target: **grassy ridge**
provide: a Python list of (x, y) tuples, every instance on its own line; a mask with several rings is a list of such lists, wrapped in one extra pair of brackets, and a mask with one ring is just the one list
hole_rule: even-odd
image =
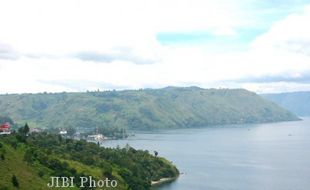
[(225, 124), (254, 123), (284, 121), (297, 119), (297, 117), (288, 111), (261, 97), (254, 93), (241, 89), (203, 89), (195, 87), (182, 88), (172, 87), (168, 87), (163, 89), (153, 89), (99, 92), (73, 93), (33, 94), (11, 95), (0, 95), (0, 102), (1, 114), (10, 116), (14, 120), (21, 123), (27, 121), (33, 126), (42, 126), (47, 128), (56, 127), (86, 127), (90, 126), (95, 127), (125, 127), (131, 129), (177, 128), (184, 127), (196, 127), (212, 125)]

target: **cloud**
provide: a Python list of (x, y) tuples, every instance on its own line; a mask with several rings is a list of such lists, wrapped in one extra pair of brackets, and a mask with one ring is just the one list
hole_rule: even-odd
[(13, 48), (6, 44), (0, 42), (0, 59), (6, 59), (15, 60), (19, 58), (20, 56), (18, 52), (13, 49)]
[[(30, 0), (26, 2), (21, 2), (13, 0), (8, 2), (1, 2), (0, 11), (0, 22), (2, 25), (0, 33), (1, 38), (7, 39), (10, 44), (18, 44), (18, 50), (26, 54), (65, 54), (87, 50), (101, 52), (105, 52), (116, 47), (130, 47), (138, 51), (143, 55), (146, 53), (150, 54), (157, 47), (156, 34), (159, 32), (173, 32), (206, 31), (219, 35), (231, 35), (236, 27), (244, 25), (243, 18), (237, 4), (235, 4), (236, 0), (221, 0), (217, 1), (201, 0), (182, 1), (176, 0), (169, 1), (159, 0), (146, 1), (142, 0), (133, 0), (129, 2), (120, 0), (108, 1), (94, 0), (80, 1), (70, 0), (66, 1), (52, 0), (41, 1), (39, 0)], [(20, 6), (15, 6), (17, 2)]]
[(75, 57), (77, 57), (79, 59), (86, 61), (105, 62), (107, 62), (109, 63), (117, 59), (118, 58), (113, 55), (101, 53), (93, 52), (88, 51), (90, 52), (80, 52), (75, 55)]
[(302, 73), (304, 74), (298, 73), (294, 73), (296, 74), (289, 73), (286, 75), (283, 74), (283, 73), (280, 75), (271, 76), (253, 77), (249, 77), (237, 80), (235, 80), (235, 82), (244, 83), (273, 83), (282, 82), (301, 83), (310, 83), (310, 73)]
[(96, 81), (78, 80), (64, 80), (66, 81), (60, 80), (38, 80), (39, 83), (52, 86), (59, 86), (64, 88), (65, 89), (70, 89), (70, 91), (94, 91), (99, 89), (102, 90), (109, 89), (107, 90), (114, 89), (125, 89), (129, 88), (127, 86), (123, 86), (115, 85), (103, 82)]
[(302, 11), (292, 14), (288, 16), (284, 19), (280, 21), (275, 23), (270, 29), (270, 30), (263, 35), (257, 38), (257, 39), (252, 45), (253, 48), (262, 48), (267, 46), (271, 48), (282, 50), (294, 53), (304, 54), (309, 56), (310, 52), (310, 28), (306, 27), (308, 22), (310, 18), (310, 5), (305, 7)]
[(288, 84), (308, 88), (305, 84), (309, 82), (307, 76), (310, 71), (309, 41), (310, 30), (306, 27), (310, 17), (309, 8), (300, 9), (305, 3), (296, 3), (292, 7), (278, 1), (270, 3), (266, 1), (255, 0), (251, 1), (231, 0), (221, 0), (217, 1), (205, 0), (153, 0), (149, 1), (139, 0), (126, 1), (74, 0), (63, 1), (59, 0), (32, 0), (19, 2), (12, 0), (0, 3), (0, 41), (4, 41), (12, 46), (0, 46), (0, 75), (4, 78), (0, 79), (0, 93), (13, 92), (62, 91), (77, 91), (89, 89), (114, 88), (134, 88), (197, 85), (204, 87), (243, 87), (260, 91), (265, 90), (278, 89), (288, 90)]
[(270, 82), (268, 83), (244, 83), (239, 87), (243, 88), (259, 93), (275, 93), (286, 92), (305, 91), (310, 91), (310, 84), (308, 83), (304, 83), (286, 82)]
[(137, 64), (152, 64), (159, 61), (154, 58), (144, 58), (141, 56), (134, 55), (132, 51), (129, 49), (123, 48), (118, 50), (120, 50), (121, 51), (114, 52), (104, 53), (93, 51), (85, 51), (79, 52), (73, 55), (73, 57), (77, 58), (84, 61), (89, 61), (106, 63), (110, 63), (116, 61), (126, 61), (131, 62)]
[[(305, 87), (305, 89), (309, 90), (308, 85), (307, 85), (310, 81), (310, 31), (309, 27), (305, 27), (310, 19), (310, 6), (306, 6), (303, 10), (294, 13), (281, 20), (274, 23), (268, 31), (258, 37), (253, 41), (247, 54), (249, 56), (247, 60), (252, 68), (252, 72), (247, 72), (248, 74), (240, 77), (240, 79), (235, 79), (240, 83), (244, 83), (246, 87), (250, 87), (255, 90), (255, 85), (261, 91), (264, 87), (266, 91), (272, 91), (271, 88), (278, 92), (281, 87), (284, 91), (296, 89), (293, 87), (287, 87), (290, 85), (295, 85), (297, 90), (302, 90), (301, 87)], [(247, 56), (243, 56), (245, 59)], [(248, 67), (244, 67), (245, 70)]]

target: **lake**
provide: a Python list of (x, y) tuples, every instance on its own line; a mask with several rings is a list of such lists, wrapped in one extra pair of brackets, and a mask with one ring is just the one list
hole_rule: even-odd
[(127, 143), (134, 148), (148, 150), (152, 153), (154, 150), (158, 151), (159, 155), (172, 161), (183, 174), (175, 181), (157, 188), (157, 190), (263, 190), (310, 190), (310, 118), (303, 118), (303, 121), (248, 125), (235, 125), (210, 127), (195, 129), (188, 129), (168, 130), (152, 132), (138, 132), (135, 136), (125, 140), (105, 141), (104, 146), (114, 147), (118, 145), (122, 147)]

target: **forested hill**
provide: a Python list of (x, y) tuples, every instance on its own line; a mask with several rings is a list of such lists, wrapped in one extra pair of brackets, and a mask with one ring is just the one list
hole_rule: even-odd
[(294, 113), (300, 116), (310, 116), (310, 92), (291, 92), (289, 93), (267, 94), (263, 94), (264, 97), (280, 105)]
[(38, 126), (59, 128), (70, 127), (125, 127), (131, 129), (179, 128), (190, 127), (196, 127), (225, 124), (255, 123), (270, 122), (294, 120), (298, 119), (295, 115), (273, 103), (252, 92), (241, 89), (203, 89), (196, 87), (188, 87), (184, 88), (174, 87), (168, 87), (161, 89), (129, 90), (123, 91), (88, 92), (82, 93), (52, 93), (9, 95), (0, 95), (0, 101), (1, 115), (5, 116), (9, 116), (18, 123), (28, 122), (32, 126)]
[[(125, 190), (147, 190), (151, 189), (152, 181), (157, 181), (163, 178), (170, 178), (175, 179), (179, 174), (178, 169), (169, 161), (156, 155), (151, 155), (148, 151), (136, 150), (129, 146), (114, 149), (101, 147), (94, 143), (90, 143), (83, 140), (79, 141), (63, 138), (59, 135), (43, 133), (35, 133), (29, 134), (25, 127), (17, 133), (12, 134), (8, 136), (0, 136), (0, 189), (38, 190), (55, 189), (63, 189), (82, 190), (99, 189), (106, 190), (110, 189)], [(47, 184), (51, 182), (51, 176), (68, 177), (73, 177), (75, 187), (69, 188), (57, 187), (48, 189)], [(117, 187), (111, 187), (110, 183), (105, 184), (103, 188), (90, 188), (98, 185), (90, 185), (89, 181), (82, 185), (80, 177), (91, 177), (97, 182), (106, 179), (113, 180), (117, 183)], [(63, 184), (60, 181), (59, 185)]]

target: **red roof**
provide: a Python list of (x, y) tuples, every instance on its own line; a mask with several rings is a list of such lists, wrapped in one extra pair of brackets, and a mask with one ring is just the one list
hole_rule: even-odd
[(10, 124), (8, 122), (3, 124), (0, 126), (1, 129), (9, 129), (10, 128)]

